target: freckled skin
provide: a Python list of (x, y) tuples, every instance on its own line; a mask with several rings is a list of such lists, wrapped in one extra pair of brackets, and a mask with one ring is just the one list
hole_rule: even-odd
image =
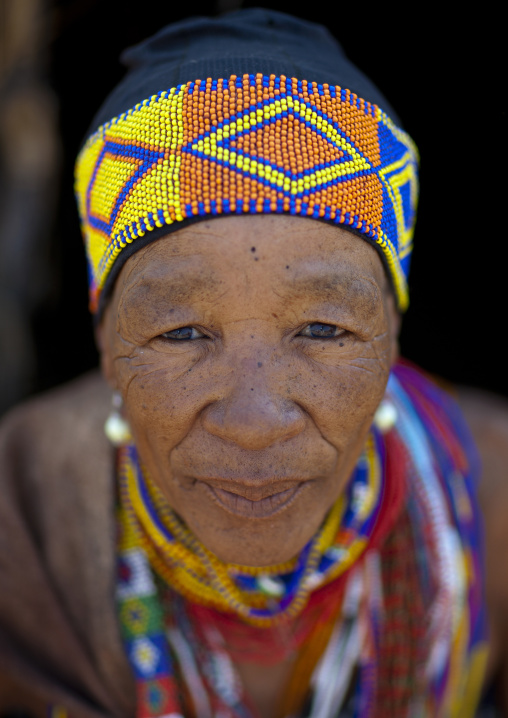
[[(343, 229), (301, 217), (267, 216), (222, 217), (186, 227), (151, 244), (129, 258), (119, 275), (99, 332), (103, 371), (111, 386), (120, 391), (142, 462), (178, 514), (209, 549), (226, 562), (262, 566), (287, 560), (296, 555), (316, 531), (346, 483), (360, 453), (374, 413), (384, 393), (390, 367), (397, 355), (398, 316), (381, 261), (374, 247)], [(222, 489), (257, 502), (261, 494), (295, 488), (295, 496), (283, 509), (267, 516), (240, 516), (224, 508), (206, 480), (219, 481)], [(317, 322), (332, 327), (333, 338), (308, 335)], [(174, 339), (174, 330), (195, 327), (190, 340)]]

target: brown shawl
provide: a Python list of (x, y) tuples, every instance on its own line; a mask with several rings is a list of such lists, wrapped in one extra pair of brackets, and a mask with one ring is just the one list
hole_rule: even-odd
[(111, 393), (97, 374), (93, 373), (15, 410), (0, 424), (0, 716), (15, 708), (37, 717), (47, 716), (48, 703), (66, 705), (73, 718), (131, 717), (135, 715), (134, 680), (124, 653), (115, 612), (114, 589), (115, 550), (113, 453), (104, 436), (102, 428), (108, 412)]
[[(97, 374), (92, 374), (15, 410), (0, 426), (0, 718), (10, 709), (23, 709), (36, 718), (47, 716), (48, 703), (65, 706), (72, 718), (135, 718), (135, 681), (123, 651), (115, 608), (115, 548), (113, 451), (105, 439), (102, 428), (109, 409), (110, 392)], [(424, 610), (416, 591), (414, 551), (409, 549), (411, 538), (403, 509), (382, 549), (383, 582), (387, 589), (386, 639), (382, 645), (378, 700), (381, 715), (403, 715), (416, 689), (415, 678), (422, 649)]]

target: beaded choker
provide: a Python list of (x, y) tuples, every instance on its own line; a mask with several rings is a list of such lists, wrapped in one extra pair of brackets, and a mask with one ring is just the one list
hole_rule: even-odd
[(117, 590), (120, 620), (128, 658), (137, 678), (138, 718), (213, 718), (253, 718), (256, 714), (242, 688), (228, 649), (231, 644), (236, 660), (241, 660), (241, 643), (274, 628), (282, 627), (313, 608), (318, 612), (299, 624), (294, 646), (299, 652), (281, 715), (332, 718), (353, 715), (363, 718), (422, 716), (472, 716), (481, 688), (486, 656), (478, 510), (475, 503), (469, 438), (454, 404), (411, 366), (398, 366), (389, 380), (388, 392), (397, 412), (396, 426), (383, 436), (374, 431), (343, 498), (333, 507), (320, 531), (293, 562), (267, 570), (228, 566), (216, 560), (182, 525), (140, 468), (134, 447), (128, 445), (119, 451), (119, 570)]
[(76, 163), (76, 191), (89, 262), (91, 310), (97, 312), (102, 308), (101, 294), (107, 290), (126, 258), (140, 247), (189, 222), (220, 215), (251, 213), (285, 213), (342, 225), (374, 244), (386, 265), (401, 311), (408, 305), (407, 280), (417, 199), (417, 150), (409, 137), (379, 108), (346, 89), (283, 76), (248, 74), (238, 77), (198, 80), (157, 93), (99, 128), (87, 141)]
[[(203, 546), (180, 521), (139, 464), (135, 447), (131, 445), (119, 449), (119, 581), (117, 590), (122, 628), (128, 656), (136, 674), (140, 718), (189, 716), (181, 706), (190, 700), (184, 696), (188, 690), (196, 718), (205, 718), (220, 714), (230, 718), (253, 718), (255, 713), (239, 682), (231, 660), (231, 647), (235, 658), (274, 663), (305, 647), (302, 660), (297, 661), (297, 679), (288, 705), (303, 699), (312, 670), (319, 659), (341, 610), (344, 587), (334, 582), (356, 563), (368, 544), (379, 521), (385, 490), (383, 464), (384, 450), (381, 435), (372, 431), (367, 440), (365, 450), (344, 494), (335, 503), (318, 533), (294, 560), (276, 566), (259, 568), (224, 564)], [(348, 631), (335, 639), (350, 665), (343, 675), (348, 675), (358, 654), (358, 646)], [(357, 580), (348, 592), (358, 593)]]
[(176, 515), (160, 492), (141, 469), (134, 445), (120, 449), (119, 470), (122, 505), (132, 529), (146, 552), (151, 564), (163, 581), (193, 602), (235, 614), (251, 625), (263, 627), (295, 617), (305, 606), (312, 591), (337, 577), (351, 566), (365, 549), (379, 513), (383, 491), (383, 452), (381, 438), (373, 432), (367, 441), (365, 450), (345, 493), (341, 495), (329, 513), (323, 526), (297, 557), (289, 562), (270, 567), (245, 567), (223, 563), (201, 544)]

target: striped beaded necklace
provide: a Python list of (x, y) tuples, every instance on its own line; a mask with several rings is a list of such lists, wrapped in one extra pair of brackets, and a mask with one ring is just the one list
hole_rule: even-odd
[[(184, 696), (180, 695), (178, 673), (185, 673), (186, 678), (199, 672), (185, 647), (192, 641), (192, 630), (187, 630), (187, 638), (181, 637), (182, 626), (187, 625), (185, 603), (195, 604), (235, 616), (244, 623), (260, 628), (286, 624), (303, 612), (313, 591), (328, 584), (348, 570), (365, 550), (379, 514), (384, 489), (383, 442), (379, 432), (372, 431), (346, 490), (331, 509), (321, 528), (295, 559), (276, 566), (258, 568), (224, 564), (201, 544), (176, 515), (140, 465), (135, 447), (131, 444), (121, 448), (117, 457), (120, 491), (119, 518), (119, 578), (117, 594), (122, 630), (129, 658), (136, 674), (140, 718), (152, 718), (183, 713)], [(208, 652), (224, 663), (226, 651), (216, 639)], [(198, 688), (200, 681), (194, 680), (191, 701), (195, 707), (203, 691)], [(232, 709), (231, 718), (244, 715), (244, 698)], [(173, 601), (167, 601), (167, 586), (172, 590)]]
[(418, 371), (404, 364), (395, 367), (388, 385), (388, 396), (396, 408), (397, 422), (384, 436), (374, 427), (344, 494), (333, 506), (321, 528), (295, 560), (268, 569), (225, 565), (203, 547), (179, 520), (140, 466), (134, 445), (119, 450), (119, 572), (117, 596), (125, 647), (136, 676), (139, 718), (252, 718), (257, 714), (244, 693), (224, 637), (225, 619), (240, 628), (240, 642), (249, 626), (255, 633), (281, 626), (307, 615), (312, 607), (327, 617), (310, 632), (301, 632), (300, 652), (288, 694), (299, 691), (299, 698), (279, 715), (312, 718), (348, 718), (473, 716), (485, 667), (485, 618), (482, 599), (481, 541), (474, 485), (475, 464), (467, 431), (453, 402)]
[(297, 557), (285, 563), (263, 568), (225, 564), (203, 546), (177, 516), (139, 463), (136, 448), (132, 444), (120, 449), (119, 467), (121, 499), (127, 518), (135, 530), (152, 566), (164, 581), (192, 601), (234, 613), (253, 625), (264, 626), (296, 616), (305, 605), (311, 591), (335, 578), (352, 565), (363, 551), (378, 516), (383, 489), (382, 444), (380, 437), (372, 432), (346, 491), (337, 500), (319, 531)]

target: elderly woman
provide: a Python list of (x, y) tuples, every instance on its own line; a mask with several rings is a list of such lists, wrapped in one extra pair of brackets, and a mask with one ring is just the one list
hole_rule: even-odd
[(480, 523), (475, 488), (478, 461), (461, 414), (451, 398), (417, 369), (397, 359), (398, 318), (408, 304), (407, 277), (417, 196), (416, 149), (383, 96), (349, 61), (324, 29), (274, 12), (250, 10), (211, 20), (190, 20), (165, 29), (126, 55), (132, 70), (102, 107), (77, 162), (76, 187), (89, 262), (91, 307), (96, 319), (104, 380), (92, 375), (18, 410), (5, 422), (2, 437), (0, 652), (4, 691), (0, 706), (39, 716), (163, 718), (473, 716), (479, 699), (487, 659)]

